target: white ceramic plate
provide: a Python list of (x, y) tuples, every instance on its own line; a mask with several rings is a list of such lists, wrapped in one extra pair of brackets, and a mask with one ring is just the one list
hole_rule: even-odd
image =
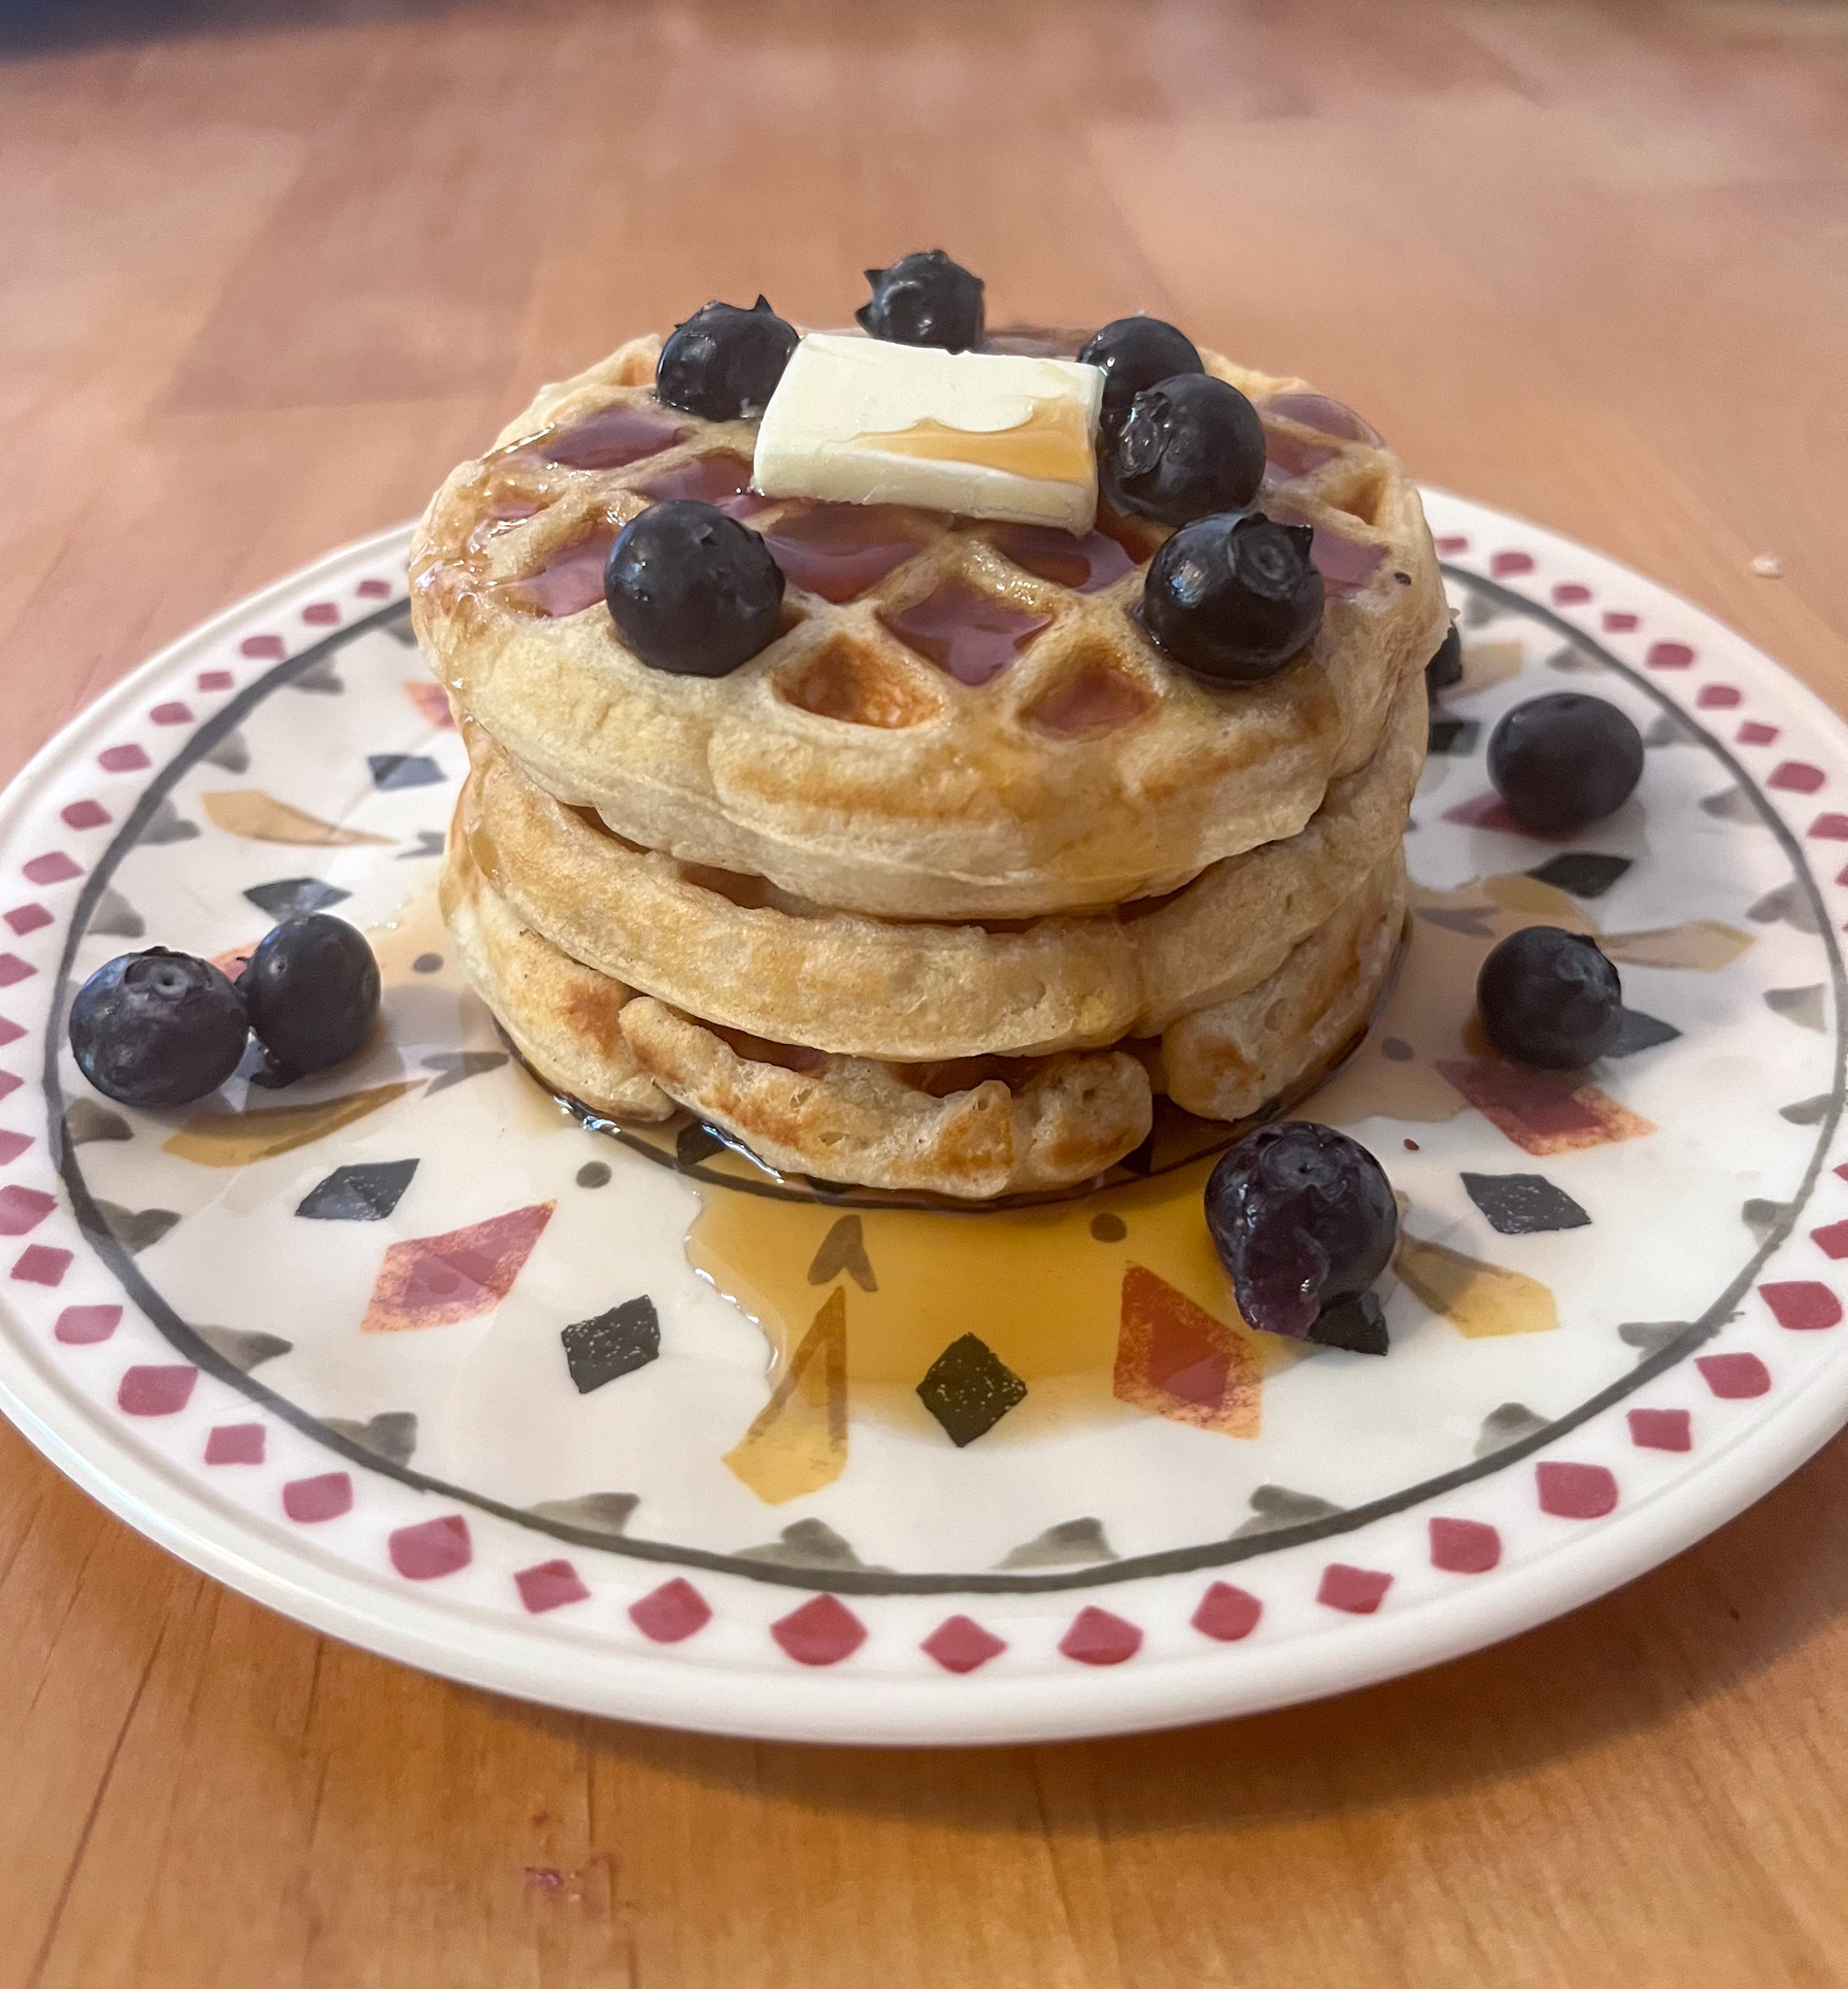
[[(1620, 566), (1531, 527), (1434, 492), (1427, 500), (1464, 624), (1469, 677), (1445, 702), (1408, 844), (1418, 905), (1399, 987), (1364, 1047), (1311, 1105), (1378, 1152), (1408, 1205), (1386, 1360), (1294, 1349), (1238, 1330), (1197, 1215), (1199, 1162), (1028, 1216), (937, 1215), (790, 1196), (702, 1136), (624, 1143), (570, 1119), (516, 1064), (449, 961), (432, 901), (437, 854), (464, 757), (422, 678), (402, 603), (403, 531), (356, 545), (217, 619), (135, 673), (36, 758), (0, 809), (0, 1400), (37, 1445), (120, 1516), (219, 1579), (318, 1628), (431, 1670), (562, 1706), (717, 1731), (846, 1741), (958, 1742), (1100, 1734), (1241, 1712), (1351, 1687), (1471, 1649), (1584, 1601), (1685, 1547), (1789, 1473), (1848, 1417), (1841, 1017), (1848, 737), (1832, 714), (1732, 633)], [(237, 1079), (209, 1106), (159, 1116), (109, 1107), (79, 1079), (60, 1039), (69, 988), (112, 954), (156, 941), (213, 956), (248, 948), (274, 916), (320, 902), (371, 929), (386, 966), (386, 1037), (357, 1064), (278, 1093)], [(1634, 1025), (1587, 1088), (1514, 1085), (1464, 1041), (1474, 962), (1500, 932), (1539, 918), (1596, 929), (1621, 965)], [(1589, 689), (1630, 711), (1651, 743), (1639, 796), (1569, 844), (1526, 837), (1492, 809), (1481, 751), (1497, 713), (1530, 694)], [(765, 1336), (733, 1298), (787, 1333), (797, 1359), (773, 1373)], [(918, 1385), (956, 1342), (945, 1389)]]

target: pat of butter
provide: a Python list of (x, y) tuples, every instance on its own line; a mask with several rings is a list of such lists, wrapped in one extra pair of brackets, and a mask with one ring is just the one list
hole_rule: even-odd
[(1097, 492), (1094, 450), (1103, 381), (1101, 369), (1076, 362), (1016, 355), (951, 353), (847, 335), (810, 334), (797, 346), (760, 420), (752, 482), (761, 494), (862, 504), (903, 504), (1013, 523), (1048, 524), (1082, 533), (1093, 523)]

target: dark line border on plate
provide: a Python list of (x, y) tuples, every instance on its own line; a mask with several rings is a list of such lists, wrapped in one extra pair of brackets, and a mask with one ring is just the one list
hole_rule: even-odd
[(151, 783), (89, 875), (74, 908), (50, 1004), (44, 1064), (49, 1144), (81, 1228), (100, 1260), (169, 1342), (190, 1362), (353, 1465), (578, 1546), (643, 1562), (708, 1570), (785, 1588), (850, 1595), (1039, 1594), (1086, 1589), (1224, 1567), (1294, 1546), (1340, 1536), (1509, 1467), (1588, 1421), (1687, 1357), (1727, 1323), (1764, 1264), (1789, 1236), (1813, 1192), (1842, 1115), (1848, 1046), (1843, 1018), (1848, 987), (1840, 948), (1799, 839), (1785, 826), (1731, 752), (1643, 675), (1547, 608), (1495, 582), (1443, 562), (1444, 576), (1512, 611), (1539, 622), (1645, 692), (1665, 714), (1692, 729), (1752, 800), (1808, 894), (1829, 961), (1836, 1010), (1835, 1064), (1830, 1101), (1799, 1191), (1745, 1266), (1697, 1321), (1621, 1378), (1540, 1430), (1473, 1462), (1361, 1506), (1263, 1533), (1043, 1574), (917, 1573), (783, 1567), (706, 1550), (572, 1527), (393, 1463), (344, 1436), (225, 1360), (182, 1320), (105, 1226), (63, 1129), (64, 1104), (58, 1066), (75, 951), (114, 872), (183, 775), (273, 692), (363, 635), (386, 627), (409, 614), (409, 601), (396, 602), (339, 630), (263, 674), (199, 728)]

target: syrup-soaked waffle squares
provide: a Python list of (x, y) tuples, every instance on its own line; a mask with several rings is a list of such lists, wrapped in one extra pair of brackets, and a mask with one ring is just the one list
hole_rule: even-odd
[[(1405, 469), (1354, 416), (1303, 387), (1205, 358), (1263, 413), (1274, 476), (1260, 499), (1270, 515), (1311, 526), (1327, 603), (1308, 652), (1261, 682), (1211, 684), (1156, 647), (1138, 619), (1148, 560), (1164, 528), (1101, 511), (1098, 528), (1079, 535), (891, 505), (849, 506), (762, 498), (749, 489), (755, 422), (711, 421), (661, 407), (649, 388), (660, 346), (649, 338), (538, 398), (486, 457), (454, 471), (431, 503), (413, 549), (414, 613), (426, 655), (459, 705), (560, 802), (593, 808), (618, 836), (690, 863), (756, 876), (818, 905), (894, 918), (1006, 919), (1090, 910), (1177, 889), (1222, 859), (1299, 832), (1333, 780), (1371, 759), (1393, 702), (1441, 640), (1447, 619), (1428, 533)], [(787, 579), (779, 634), (742, 666), (717, 679), (650, 667), (625, 646), (603, 603), (603, 566), (617, 531), (653, 503), (681, 496), (713, 502), (761, 534)]]
[(479, 865), (522, 921), (576, 960), (679, 1008), (733, 1029), (852, 1056), (911, 1061), (1038, 1054), (1158, 1034), (1179, 1016), (1244, 992), (1274, 971), (1296, 943), (1347, 901), (1362, 878), (1397, 850), (1426, 746), (1423, 678), (1406, 687), (1371, 761), (1332, 784), (1319, 811), (1296, 836), (1218, 862), (1177, 893), (1093, 915), (1038, 920), (1011, 929), (873, 919), (796, 901), (760, 879), (701, 869), (613, 837), (591, 815), (560, 806), (474, 724), (465, 727), (475, 767), (458, 817)]

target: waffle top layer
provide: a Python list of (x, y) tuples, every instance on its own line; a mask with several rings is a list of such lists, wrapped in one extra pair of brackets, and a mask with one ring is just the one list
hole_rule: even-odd
[[(1086, 536), (919, 511), (764, 499), (748, 488), (756, 422), (712, 422), (660, 406), (651, 389), (659, 340), (646, 337), (538, 397), (485, 455), (454, 470), (432, 501), (413, 545), (414, 607), (420, 640), (458, 705), (561, 802), (593, 808), (615, 833), (687, 862), (756, 874), (817, 904), (890, 917), (1008, 919), (1095, 908), (1178, 888), (1214, 861), (1301, 830), (1334, 780), (1371, 758), (1396, 695), (1441, 640), (1447, 612), (1422, 506), (1402, 464), (1353, 413), (1305, 387), (1201, 356), (1260, 408), (1270, 447), (1261, 509), (1311, 527), (1328, 604), (1313, 645), (1269, 681), (1240, 688), (1207, 684), (1152, 644), (1134, 614), (1160, 528), (1107, 516)], [(788, 581), (783, 630), (758, 656), (724, 679), (683, 677), (648, 667), (624, 648), (602, 601), (601, 565), (617, 530), (651, 503), (678, 495), (717, 503), (763, 533)]]

